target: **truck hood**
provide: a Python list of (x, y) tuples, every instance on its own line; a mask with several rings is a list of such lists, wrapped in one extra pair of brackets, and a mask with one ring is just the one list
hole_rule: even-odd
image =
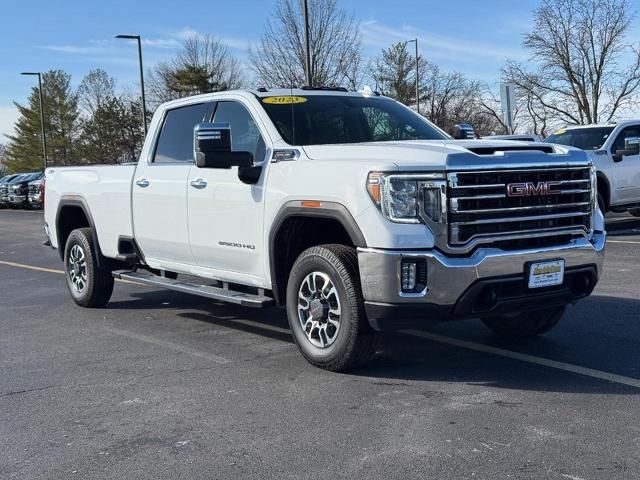
[(417, 140), (413, 141), (397, 141), (348, 144), (303, 146), (305, 153), (311, 160), (332, 161), (359, 161), (394, 168), (401, 171), (406, 170), (418, 171), (423, 170), (437, 171), (453, 169), (487, 167), (495, 165), (502, 167), (506, 164), (516, 166), (524, 164), (572, 164), (578, 161), (584, 164), (588, 161), (584, 152), (574, 148), (535, 142), (526, 142), (503, 140), (436, 140), (430, 141)]

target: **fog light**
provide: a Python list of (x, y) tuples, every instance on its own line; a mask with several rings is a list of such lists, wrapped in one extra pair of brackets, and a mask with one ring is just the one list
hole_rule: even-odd
[(417, 263), (414, 261), (403, 261), (401, 267), (401, 271), (402, 291), (409, 292), (414, 291), (416, 287), (416, 283)]

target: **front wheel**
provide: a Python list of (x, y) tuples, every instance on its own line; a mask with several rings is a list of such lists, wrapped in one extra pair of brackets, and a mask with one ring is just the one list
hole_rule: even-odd
[(544, 333), (548, 331), (558, 324), (564, 314), (566, 306), (558, 307), (521, 313), (519, 314), (482, 318), (483, 323), (496, 334), (502, 336), (516, 338), (523, 338), (536, 336)]
[(110, 300), (114, 286), (114, 280), (106, 260), (103, 256), (98, 260), (99, 253), (93, 241), (91, 228), (81, 228), (71, 231), (66, 243), (64, 257), (66, 283), (72, 298), (77, 305), (90, 308), (102, 307)]
[(343, 371), (365, 363), (374, 355), (377, 344), (377, 333), (371, 328), (366, 317), (361, 289), (356, 252), (354, 248), (336, 244), (331, 244), (309, 248), (300, 255), (292, 267), (287, 287), (287, 311), (289, 323), (296, 345), (304, 357), (313, 365), (332, 371)]

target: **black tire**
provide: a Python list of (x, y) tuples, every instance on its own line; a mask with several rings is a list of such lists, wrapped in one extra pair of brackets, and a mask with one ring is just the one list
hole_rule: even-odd
[(604, 196), (603, 197), (602, 193), (598, 193), (597, 202), (598, 200), (598, 205), (603, 214), (605, 214), (607, 210), (606, 209), (606, 204)]
[[(336, 244), (330, 244), (313, 247), (304, 251), (295, 262), (291, 270), (287, 287), (287, 314), (294, 341), (304, 358), (315, 366), (332, 371), (344, 371), (366, 363), (373, 355), (377, 346), (378, 335), (371, 327), (366, 317), (360, 283), (357, 254), (354, 248)], [(328, 298), (314, 300), (316, 307), (324, 302), (328, 306), (324, 308), (316, 308), (315, 312), (325, 312), (328, 318), (331, 314), (326, 312), (337, 300), (340, 313), (337, 328), (330, 326), (327, 319), (324, 323), (326, 327), (323, 335), (318, 328), (313, 330), (313, 322), (306, 332), (299, 317), (299, 294), (304, 287), (303, 283), (316, 273), (322, 274), (320, 282), (327, 278), (331, 282), (321, 284), (335, 286), (335, 293)], [(319, 295), (324, 295), (325, 287), (318, 289), (317, 280), (312, 280)], [(313, 302), (307, 302), (311, 316)], [(327, 343), (324, 347), (316, 345), (312, 342)], [(330, 335), (334, 339), (330, 343)], [(318, 318), (323, 318), (319, 313)]]
[[(89, 227), (72, 230), (66, 242), (64, 255), (65, 275), (66, 281), (71, 297), (77, 305), (88, 308), (95, 308), (104, 306), (110, 299), (113, 291), (114, 283), (111, 270), (108, 266), (108, 260), (102, 256), (98, 265), (98, 253), (93, 241), (92, 231)], [(78, 252), (81, 252), (84, 259), (84, 268), (79, 258)], [(84, 281), (82, 280), (84, 272)]]
[(544, 333), (548, 331), (558, 324), (564, 314), (566, 306), (558, 307), (521, 313), (514, 315), (482, 318), (483, 323), (496, 334), (501, 336), (515, 338), (523, 338), (536, 336)]

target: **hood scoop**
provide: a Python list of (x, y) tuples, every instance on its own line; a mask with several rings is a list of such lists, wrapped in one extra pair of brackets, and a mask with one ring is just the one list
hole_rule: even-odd
[(525, 145), (519, 146), (493, 146), (471, 147), (466, 149), (478, 155), (493, 155), (499, 152), (511, 152), (524, 151), (528, 152), (533, 151), (539, 151), (547, 154), (551, 154), (555, 153), (553, 147), (549, 145)]

